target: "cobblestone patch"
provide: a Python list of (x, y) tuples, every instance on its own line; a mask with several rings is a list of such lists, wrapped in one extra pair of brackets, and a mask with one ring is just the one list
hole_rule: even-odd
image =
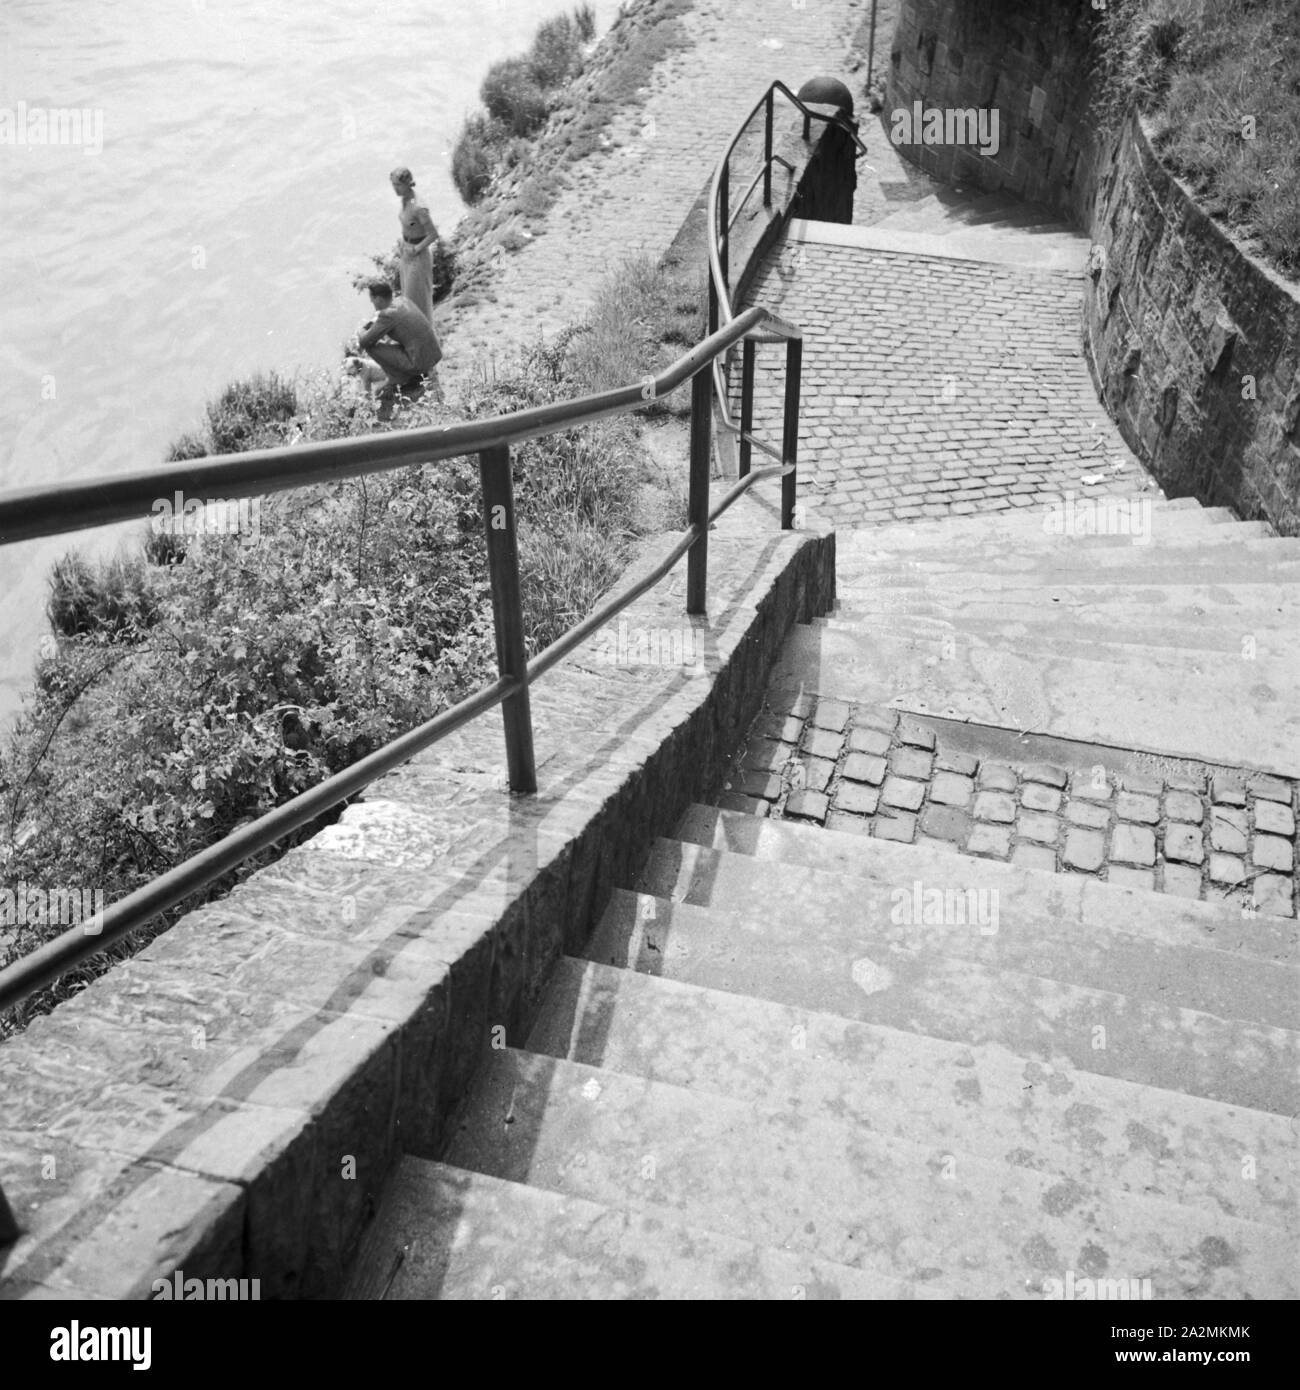
[[(835, 525), (857, 526), (1020, 509), (1087, 492), (1102, 479), (1109, 491), (1160, 493), (1099, 404), (1081, 353), (1079, 324), (1083, 283), (1078, 277), (997, 265), (819, 244), (786, 242), (773, 249), (749, 292), (749, 302), (770, 307), (804, 328), (799, 493), (809, 512)], [(783, 396), (776, 347), (760, 347), (754, 412), (760, 435), (779, 438)]]
[(1101, 761), (1083, 769), (979, 756), (949, 748), (921, 721), (897, 711), (802, 696), (787, 708), (766, 708), (738, 754), (720, 804), (726, 808), (1013, 862), (1034, 869), (1092, 875), (1120, 886), (1211, 900), (1237, 900), (1244, 911), (1289, 917), (1296, 916), (1295, 851), (1297, 786), (1286, 779), (1221, 768), (1207, 776), (1182, 765), (1163, 774), (1108, 770)]

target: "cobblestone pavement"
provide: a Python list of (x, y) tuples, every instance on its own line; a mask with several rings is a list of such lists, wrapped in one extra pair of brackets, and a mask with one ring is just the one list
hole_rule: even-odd
[(749, 0), (744, 4), (697, 0), (682, 19), (691, 44), (666, 56), (651, 72), (644, 105), (619, 114), (608, 132), (614, 149), (570, 165), (567, 184), (548, 213), (545, 233), (508, 257), (495, 281), (496, 302), (470, 306), (439, 320), (448, 330), (444, 373), (451, 375), (560, 330), (585, 314), (602, 279), (632, 252), (666, 252), (714, 168), (725, 143), (770, 81), (780, 78), (795, 90), (820, 72), (839, 73), (868, 0)]
[(949, 747), (928, 721), (905, 713), (805, 695), (761, 715), (740, 753), (720, 806), (1012, 862), (1036, 869), (1092, 875), (1118, 885), (1204, 899), (1235, 899), (1244, 910), (1289, 917), (1295, 916), (1296, 785), (1289, 780), (1232, 769), (1205, 769), (1189, 763), (1167, 768), (1153, 758), (1150, 773), (1108, 768), (1106, 750), (1085, 750), (1074, 767), (987, 757)]
[[(1030, 506), (1088, 489), (1088, 479), (1159, 493), (1098, 402), (1082, 353), (1079, 328), (1084, 280), (1076, 276), (974, 262), (788, 241), (771, 254), (749, 295), (805, 329), (798, 493), (809, 511), (840, 527), (944, 517)], [(779, 440), (782, 380), (778, 347), (759, 347), (755, 418), (760, 434)]]

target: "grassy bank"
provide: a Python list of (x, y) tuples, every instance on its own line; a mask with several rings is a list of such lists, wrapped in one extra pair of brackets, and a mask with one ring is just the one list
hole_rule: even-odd
[(1170, 168), (1189, 183), (1201, 203), (1285, 275), (1300, 279), (1300, 7), (1292, 0), (1112, 0), (1100, 18), (1097, 111), (1104, 124), (1113, 129), (1135, 102), (1154, 124), (1157, 148)]
[[(91, 890), (111, 903), (245, 823), (375, 749), (494, 677), (494, 647), (477, 471), (470, 459), (264, 498), (235, 534), (149, 533), (139, 547), (103, 563), (69, 555), (54, 569), (49, 610), (55, 637), (44, 647), (33, 690), (0, 756), (0, 885)], [(636, 499), (650, 468), (635, 419), (620, 418), (522, 445), (513, 454), (527, 641), (534, 652), (579, 620), (620, 575), (641, 531)], [(402, 411), (392, 429), (483, 417), (634, 381), (660, 368), (694, 333), (693, 304), (682, 304), (674, 282), (643, 259), (611, 274), (589, 319), (487, 376), (464, 380), (445, 406), (422, 401)], [(354, 382), (325, 375), (293, 383), (268, 375), (232, 384), (171, 451), (178, 457), (356, 435), (384, 428)], [(198, 903), (230, 888), (233, 877), (80, 968), (0, 1023), (0, 1036), (66, 997)], [(0, 927), (0, 965), (62, 932), (65, 924), (36, 921)], [(680, 408), (685, 391), (646, 409)], [(684, 525), (684, 480), (673, 524)]]
[[(448, 306), (453, 310), (492, 300), (502, 259), (545, 232), (547, 216), (575, 163), (618, 148), (606, 133), (617, 115), (642, 104), (654, 66), (688, 42), (681, 19), (691, 8), (694, 0), (641, 0), (626, 5), (610, 30), (594, 48), (583, 47), (582, 65), (546, 93), (546, 118), (524, 134), (510, 134), (499, 139), (485, 134), (494, 119), (489, 107), (469, 120), (477, 124), (488, 166), (476, 198), (451, 239), (457, 275)], [(528, 54), (507, 62), (528, 64)]]

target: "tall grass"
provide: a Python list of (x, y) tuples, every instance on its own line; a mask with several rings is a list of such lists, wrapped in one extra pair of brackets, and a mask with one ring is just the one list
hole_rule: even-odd
[(452, 151), (452, 178), (463, 200), (472, 205), (483, 196), (497, 171), (509, 163), (514, 140), (533, 135), (544, 125), (562, 88), (582, 70), (584, 45), (594, 36), (595, 22), (590, 6), (581, 5), (574, 12), (545, 21), (539, 28), (527, 53), (498, 61), (489, 68), (479, 92), (485, 111), (470, 114), (464, 123)]
[(1189, 183), (1207, 209), (1256, 243), (1260, 252), (1285, 274), (1300, 278), (1300, 5), (1294, 0), (1113, 0), (1101, 16), (1096, 111), (1103, 124), (1112, 129), (1134, 104), (1154, 121), (1156, 144), (1169, 166)]

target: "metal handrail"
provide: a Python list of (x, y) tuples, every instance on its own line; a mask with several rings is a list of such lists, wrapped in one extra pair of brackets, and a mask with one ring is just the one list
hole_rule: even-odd
[(145, 517), (158, 498), (180, 490), (196, 497), (235, 498), (257, 496), (483, 452), (633, 411), (670, 393), (759, 324), (782, 339), (799, 338), (801, 330), (765, 308), (756, 307), (714, 332), (664, 370), (637, 383), (562, 402), (523, 409), (485, 420), (205, 457), (103, 479), (88, 478), (42, 487), (0, 493), (0, 545)]
[[(711, 510), (708, 498), (712, 416), (708, 369), (716, 356), (757, 329), (795, 343), (801, 330), (765, 308), (756, 305), (710, 335), (660, 373), (634, 385), (474, 422), (193, 460), (107, 480), (89, 480), (0, 494), (0, 545), (142, 516), (160, 495), (187, 490), (193, 495), (250, 496), (478, 453), (485, 521), (504, 508), (504, 527), (485, 524), (500, 676), (496, 682), (260, 817), (111, 905), (100, 916), (69, 930), (0, 972), (0, 1010), (10, 1008), (69, 969), (359, 792), (363, 787), (496, 705), (503, 706), (509, 787), (513, 792), (535, 793), (536, 783), (528, 689), (532, 682), (661, 579), (685, 554), (688, 559), (687, 612), (705, 612), (708, 527), (760, 477), (780, 474), (792, 481), (793, 458), (740, 479)], [(688, 381), (692, 382), (691, 450), (688, 530), (659, 563), (635, 584), (607, 602), (529, 661), (525, 661), (509, 445), (634, 410)], [(785, 431), (797, 433), (797, 419)]]
[[(771, 206), (771, 173), (774, 162), (790, 169), (790, 163), (773, 151), (774, 101), (779, 92), (804, 116), (804, 140), (810, 137), (811, 121), (815, 119), (843, 130), (857, 146), (857, 157), (869, 152), (854, 123), (838, 111), (832, 114), (814, 110), (781, 82), (775, 80), (738, 126), (716, 168), (707, 194), (708, 326), (711, 332), (736, 320), (730, 294), (728, 252), (731, 229), (761, 179), (764, 205)], [(720, 356), (713, 359), (711, 371), (718, 428), (739, 440), (738, 472), (741, 478), (749, 474), (753, 447), (772, 454), (771, 448), (752, 436), (754, 344), (772, 339), (752, 333), (744, 338), (743, 351), (741, 420), (737, 422), (731, 413), (727, 384)], [(761, 165), (733, 210), (729, 208), (731, 155), (761, 108), (764, 112), (764, 157)], [(792, 338), (787, 343), (785, 420), (788, 426), (792, 414), (798, 417), (798, 384), (801, 373), (801, 342)], [(793, 513), (795, 483), (792, 471), (783, 485), (782, 526), (793, 524), (785, 518)], [(789, 436), (788, 427), (780, 455), (789, 465), (794, 465), (797, 436)]]

